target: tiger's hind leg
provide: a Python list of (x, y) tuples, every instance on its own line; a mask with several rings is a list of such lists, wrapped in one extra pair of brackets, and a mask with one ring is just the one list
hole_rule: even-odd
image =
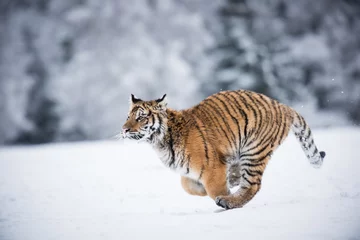
[(225, 196), (218, 196), (215, 200), (217, 205), (226, 209), (238, 208), (242, 207), (252, 199), (261, 188), (261, 182), (263, 173), (265, 169), (267, 163), (270, 157), (266, 156), (260, 163), (245, 161), (240, 163), (240, 172), (241, 176), (239, 189), (235, 193)]
[(215, 200), (215, 201), (217, 205), (226, 209), (239, 208), (243, 206), (252, 199), (255, 195), (260, 189), (261, 185), (261, 183), (257, 184), (255, 184), (251, 186), (241, 186), (238, 191), (230, 195), (226, 196), (218, 196)]
[(227, 170), (226, 165), (220, 163), (216, 166), (212, 166), (214, 167), (208, 168), (204, 171), (202, 176), (201, 181), (203, 184), (209, 197), (210, 197), (214, 200), (215, 200), (217, 196), (227, 195), (230, 194), (230, 190), (228, 189), (227, 178)]
[(192, 195), (205, 196), (207, 195), (207, 193), (203, 185), (199, 182), (194, 180), (187, 177), (181, 176), (181, 183), (184, 190), (188, 193)]

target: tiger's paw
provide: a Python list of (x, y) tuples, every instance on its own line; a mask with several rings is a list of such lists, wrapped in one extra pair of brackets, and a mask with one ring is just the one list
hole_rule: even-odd
[(219, 206), (227, 210), (233, 208), (231, 204), (226, 198), (226, 197), (223, 196), (219, 196), (215, 198), (215, 203)]

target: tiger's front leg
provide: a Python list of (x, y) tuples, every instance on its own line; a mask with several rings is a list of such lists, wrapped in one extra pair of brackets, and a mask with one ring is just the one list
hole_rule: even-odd
[[(201, 138), (199, 137), (201, 139), (197, 139), (199, 144), (189, 144), (187, 150), (187, 154), (191, 156), (191, 168), (192, 172), (199, 174), (196, 179), (203, 187), (207, 195), (214, 200), (219, 196), (229, 195), (230, 193), (227, 182), (227, 165), (223, 163), (220, 159), (220, 155), (211, 143), (205, 144)], [(190, 193), (190, 194), (194, 194), (192, 188), (189, 192), (183, 185), (184, 189)], [(200, 130), (200, 135), (198, 132), (194, 133), (198, 136), (202, 136), (203, 133)], [(205, 134), (204, 138), (207, 136)], [(194, 141), (196, 143), (196, 138)], [(189, 182), (188, 180), (186, 181), (184, 182)], [(198, 190), (194, 192), (198, 192)]]
[(181, 183), (184, 190), (188, 193), (192, 195), (205, 196), (207, 195), (207, 193), (203, 185), (199, 182), (187, 177), (181, 176)]

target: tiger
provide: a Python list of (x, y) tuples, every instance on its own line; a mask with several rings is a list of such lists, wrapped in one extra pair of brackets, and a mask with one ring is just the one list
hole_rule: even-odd
[[(301, 115), (292, 108), (266, 95), (248, 90), (229, 90), (216, 93), (206, 98), (196, 105), (190, 108), (182, 110), (177, 110), (167, 107), (167, 94), (155, 100), (142, 100), (131, 93), (129, 112), (122, 128), (122, 135), (124, 139), (130, 139), (147, 142), (151, 145), (164, 165), (181, 175), (181, 185), (186, 192), (192, 195), (203, 196), (209, 196), (220, 207), (226, 209), (241, 208), (251, 200), (261, 188), (262, 177), (267, 164), (274, 152), (282, 143), (291, 129), (295, 135), (312, 166), (316, 168), (321, 168), (325, 155), (325, 151), (319, 151), (314, 142), (313, 136), (309, 126)], [(238, 186), (236, 191), (231, 192), (231, 188)]]

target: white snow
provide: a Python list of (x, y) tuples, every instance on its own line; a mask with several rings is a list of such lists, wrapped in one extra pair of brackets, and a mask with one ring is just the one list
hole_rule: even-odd
[(85, 239), (224, 239), (228, 238), (249, 239), (360, 239), (360, 164), (358, 150), (360, 139), (360, 129), (356, 128), (333, 129), (313, 130), (315, 139), (320, 150), (325, 150), (327, 154), (322, 169), (312, 168), (292, 134), (275, 153), (264, 175), (262, 188), (255, 198), (243, 208), (223, 212), (209, 197), (200, 197), (190, 196), (182, 190), (179, 176), (164, 167), (149, 145), (126, 142), (100, 142), (44, 145), (36, 147), (0, 147), (0, 240)]

